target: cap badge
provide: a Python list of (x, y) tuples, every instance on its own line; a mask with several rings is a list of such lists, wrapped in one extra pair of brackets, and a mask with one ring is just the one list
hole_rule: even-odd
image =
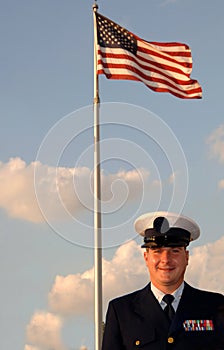
[(154, 220), (153, 224), (153, 228), (157, 231), (156, 232), (160, 233), (164, 233), (168, 231), (169, 229), (169, 224), (168, 220), (164, 217), (158, 217)]

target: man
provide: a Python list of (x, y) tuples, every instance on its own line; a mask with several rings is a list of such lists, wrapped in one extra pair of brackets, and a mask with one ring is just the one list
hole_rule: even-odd
[[(188, 217), (166, 212), (147, 213), (136, 220), (135, 230), (145, 238), (142, 247), (147, 249), (144, 253), (144, 259), (149, 271), (151, 282), (143, 289), (115, 299), (109, 303), (103, 339), (102, 350), (132, 350), (136, 349), (147, 350), (224, 350), (224, 298), (222, 294), (214, 293), (193, 288), (184, 281), (184, 276), (190, 254), (186, 248), (192, 240), (197, 239), (201, 233), (197, 224)], [(202, 265), (206, 262), (201, 261)]]

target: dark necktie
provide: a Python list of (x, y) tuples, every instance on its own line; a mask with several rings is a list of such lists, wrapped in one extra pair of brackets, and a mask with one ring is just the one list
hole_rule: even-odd
[(164, 311), (166, 314), (170, 322), (171, 322), (175, 314), (174, 307), (173, 309), (172, 303), (174, 299), (174, 296), (169, 294), (166, 294), (163, 298), (162, 300), (167, 304), (165, 307)]

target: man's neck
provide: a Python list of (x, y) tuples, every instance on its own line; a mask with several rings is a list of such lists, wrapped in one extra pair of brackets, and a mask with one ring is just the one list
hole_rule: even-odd
[(154, 284), (151, 280), (151, 283), (156, 289), (165, 294), (171, 294), (175, 292), (183, 283), (185, 281), (180, 281), (180, 282), (173, 285), (157, 285), (155, 282)]

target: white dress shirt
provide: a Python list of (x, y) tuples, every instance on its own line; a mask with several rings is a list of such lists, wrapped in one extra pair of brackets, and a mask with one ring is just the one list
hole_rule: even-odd
[[(182, 283), (171, 295), (175, 296), (174, 297), (174, 301), (173, 299), (172, 305), (175, 311), (175, 313), (179, 304), (180, 298), (181, 298), (184, 287), (184, 282), (182, 282)], [(165, 294), (161, 291), (158, 289), (151, 283), (151, 290), (154, 295), (163, 309), (165, 308), (166, 304), (162, 299), (163, 298)]]

